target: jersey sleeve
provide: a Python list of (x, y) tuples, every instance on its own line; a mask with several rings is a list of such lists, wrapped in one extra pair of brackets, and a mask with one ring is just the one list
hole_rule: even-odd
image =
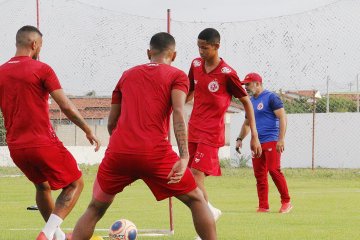
[(172, 84), (172, 89), (177, 89), (182, 91), (188, 94), (189, 90), (189, 80), (185, 73), (183, 71), (179, 71), (176, 76)]
[(117, 84), (115, 88), (112, 93), (112, 99), (111, 104), (120, 104), (121, 102), (122, 96), (120, 88), (120, 83), (122, 79), (122, 77)]
[(189, 85), (189, 89), (190, 93), (192, 91), (194, 91), (195, 86), (194, 81), (193, 66), (193, 64), (191, 64), (190, 69), (188, 75), (189, 81), (190, 87)]
[(273, 111), (277, 110), (281, 108), (283, 108), (283, 103), (279, 96), (277, 94), (273, 93), (271, 95), (270, 94), (269, 105), (272, 110)]
[(237, 98), (241, 98), (248, 95), (246, 92), (247, 91), (243, 88), (240, 80), (236, 73), (237, 72), (233, 72), (229, 74), (228, 74), (226, 83), (227, 85), (228, 92), (232, 95)]
[(60, 83), (53, 69), (49, 66), (45, 64), (44, 65), (41, 69), (41, 79), (46, 90), (50, 93), (54, 91), (55, 90), (60, 89), (62, 88)]

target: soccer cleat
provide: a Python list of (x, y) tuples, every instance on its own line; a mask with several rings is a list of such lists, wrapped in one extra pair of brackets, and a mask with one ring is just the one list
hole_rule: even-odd
[(196, 236), (194, 240), (201, 240), (201, 239), (198, 235), (197, 238)]
[(36, 240), (48, 240), (44, 233), (43, 232), (39, 232), (41, 233), (37, 236)]
[(66, 233), (65, 236), (65, 240), (72, 240), (72, 232), (70, 233)]
[(222, 214), (222, 211), (220, 209), (214, 208), (212, 209), (211, 210), (212, 214), (214, 218), (215, 222), (219, 219)]
[(286, 203), (282, 203), (282, 205), (279, 211), (279, 213), (289, 213), (293, 207), (290, 202)]
[(258, 208), (256, 212), (261, 213), (266, 213), (270, 211), (269, 209), (265, 208)]

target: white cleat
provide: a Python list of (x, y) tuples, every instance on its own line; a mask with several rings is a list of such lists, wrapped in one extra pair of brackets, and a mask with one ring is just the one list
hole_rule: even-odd
[(211, 210), (212, 214), (214, 218), (215, 222), (219, 219), (222, 214), (222, 211), (220, 209), (214, 208), (212, 209)]

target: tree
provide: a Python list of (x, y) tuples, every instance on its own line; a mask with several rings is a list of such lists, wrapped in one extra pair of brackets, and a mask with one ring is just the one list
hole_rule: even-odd
[(310, 99), (303, 97), (302, 97), (298, 99), (288, 100), (284, 100), (284, 109), (285, 109), (287, 113), (291, 114), (292, 113), (311, 113), (312, 111), (312, 105), (308, 100)]
[[(356, 112), (357, 110), (357, 106), (355, 102), (351, 100), (345, 98), (337, 97), (330, 97), (329, 100), (329, 112)], [(316, 112), (321, 113), (325, 113), (326, 111), (327, 98), (323, 98), (319, 100), (318, 100), (316, 104)]]

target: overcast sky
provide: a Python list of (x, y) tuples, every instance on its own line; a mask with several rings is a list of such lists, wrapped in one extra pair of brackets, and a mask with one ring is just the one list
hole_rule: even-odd
[[(196, 38), (199, 32), (206, 27), (215, 27), (222, 33), (221, 55), (236, 70), (241, 78), (251, 71), (259, 72), (265, 78), (267, 88), (274, 90), (315, 89), (326, 90), (327, 79), (330, 79), (329, 91), (348, 91), (350, 82), (354, 91), (359, 73), (360, 45), (358, 38), (360, 34), (360, 0), (345, 0), (341, 1), (329, 0), (233, 0), (133, 0), (129, 1), (113, 0), (40, 0), (40, 28), (44, 34), (44, 42), (41, 59), (55, 69), (67, 93), (81, 95), (94, 89), (100, 95), (109, 95), (122, 72), (130, 67), (147, 61), (145, 51), (148, 46), (149, 37), (156, 32), (166, 30), (166, 9), (172, 9), (171, 32), (177, 40), (178, 58), (173, 65), (187, 72), (191, 60), (198, 56)], [(0, 0), (0, 30), (2, 37), (0, 43), (0, 64), (15, 54), (14, 37), (18, 28), (26, 24), (36, 25), (36, 9), (34, 0)]]
[(207, 22), (212, 21), (219, 22), (252, 20), (262, 18), (275, 17), (308, 11), (320, 7), (336, 2), (336, 0), (133, 0), (129, 1), (109, 0), (78, 0), (78, 1), (116, 11), (119, 11), (136, 15), (157, 18), (166, 18), (166, 13), (167, 9), (171, 9), (173, 20), (184, 21), (202, 21)]

